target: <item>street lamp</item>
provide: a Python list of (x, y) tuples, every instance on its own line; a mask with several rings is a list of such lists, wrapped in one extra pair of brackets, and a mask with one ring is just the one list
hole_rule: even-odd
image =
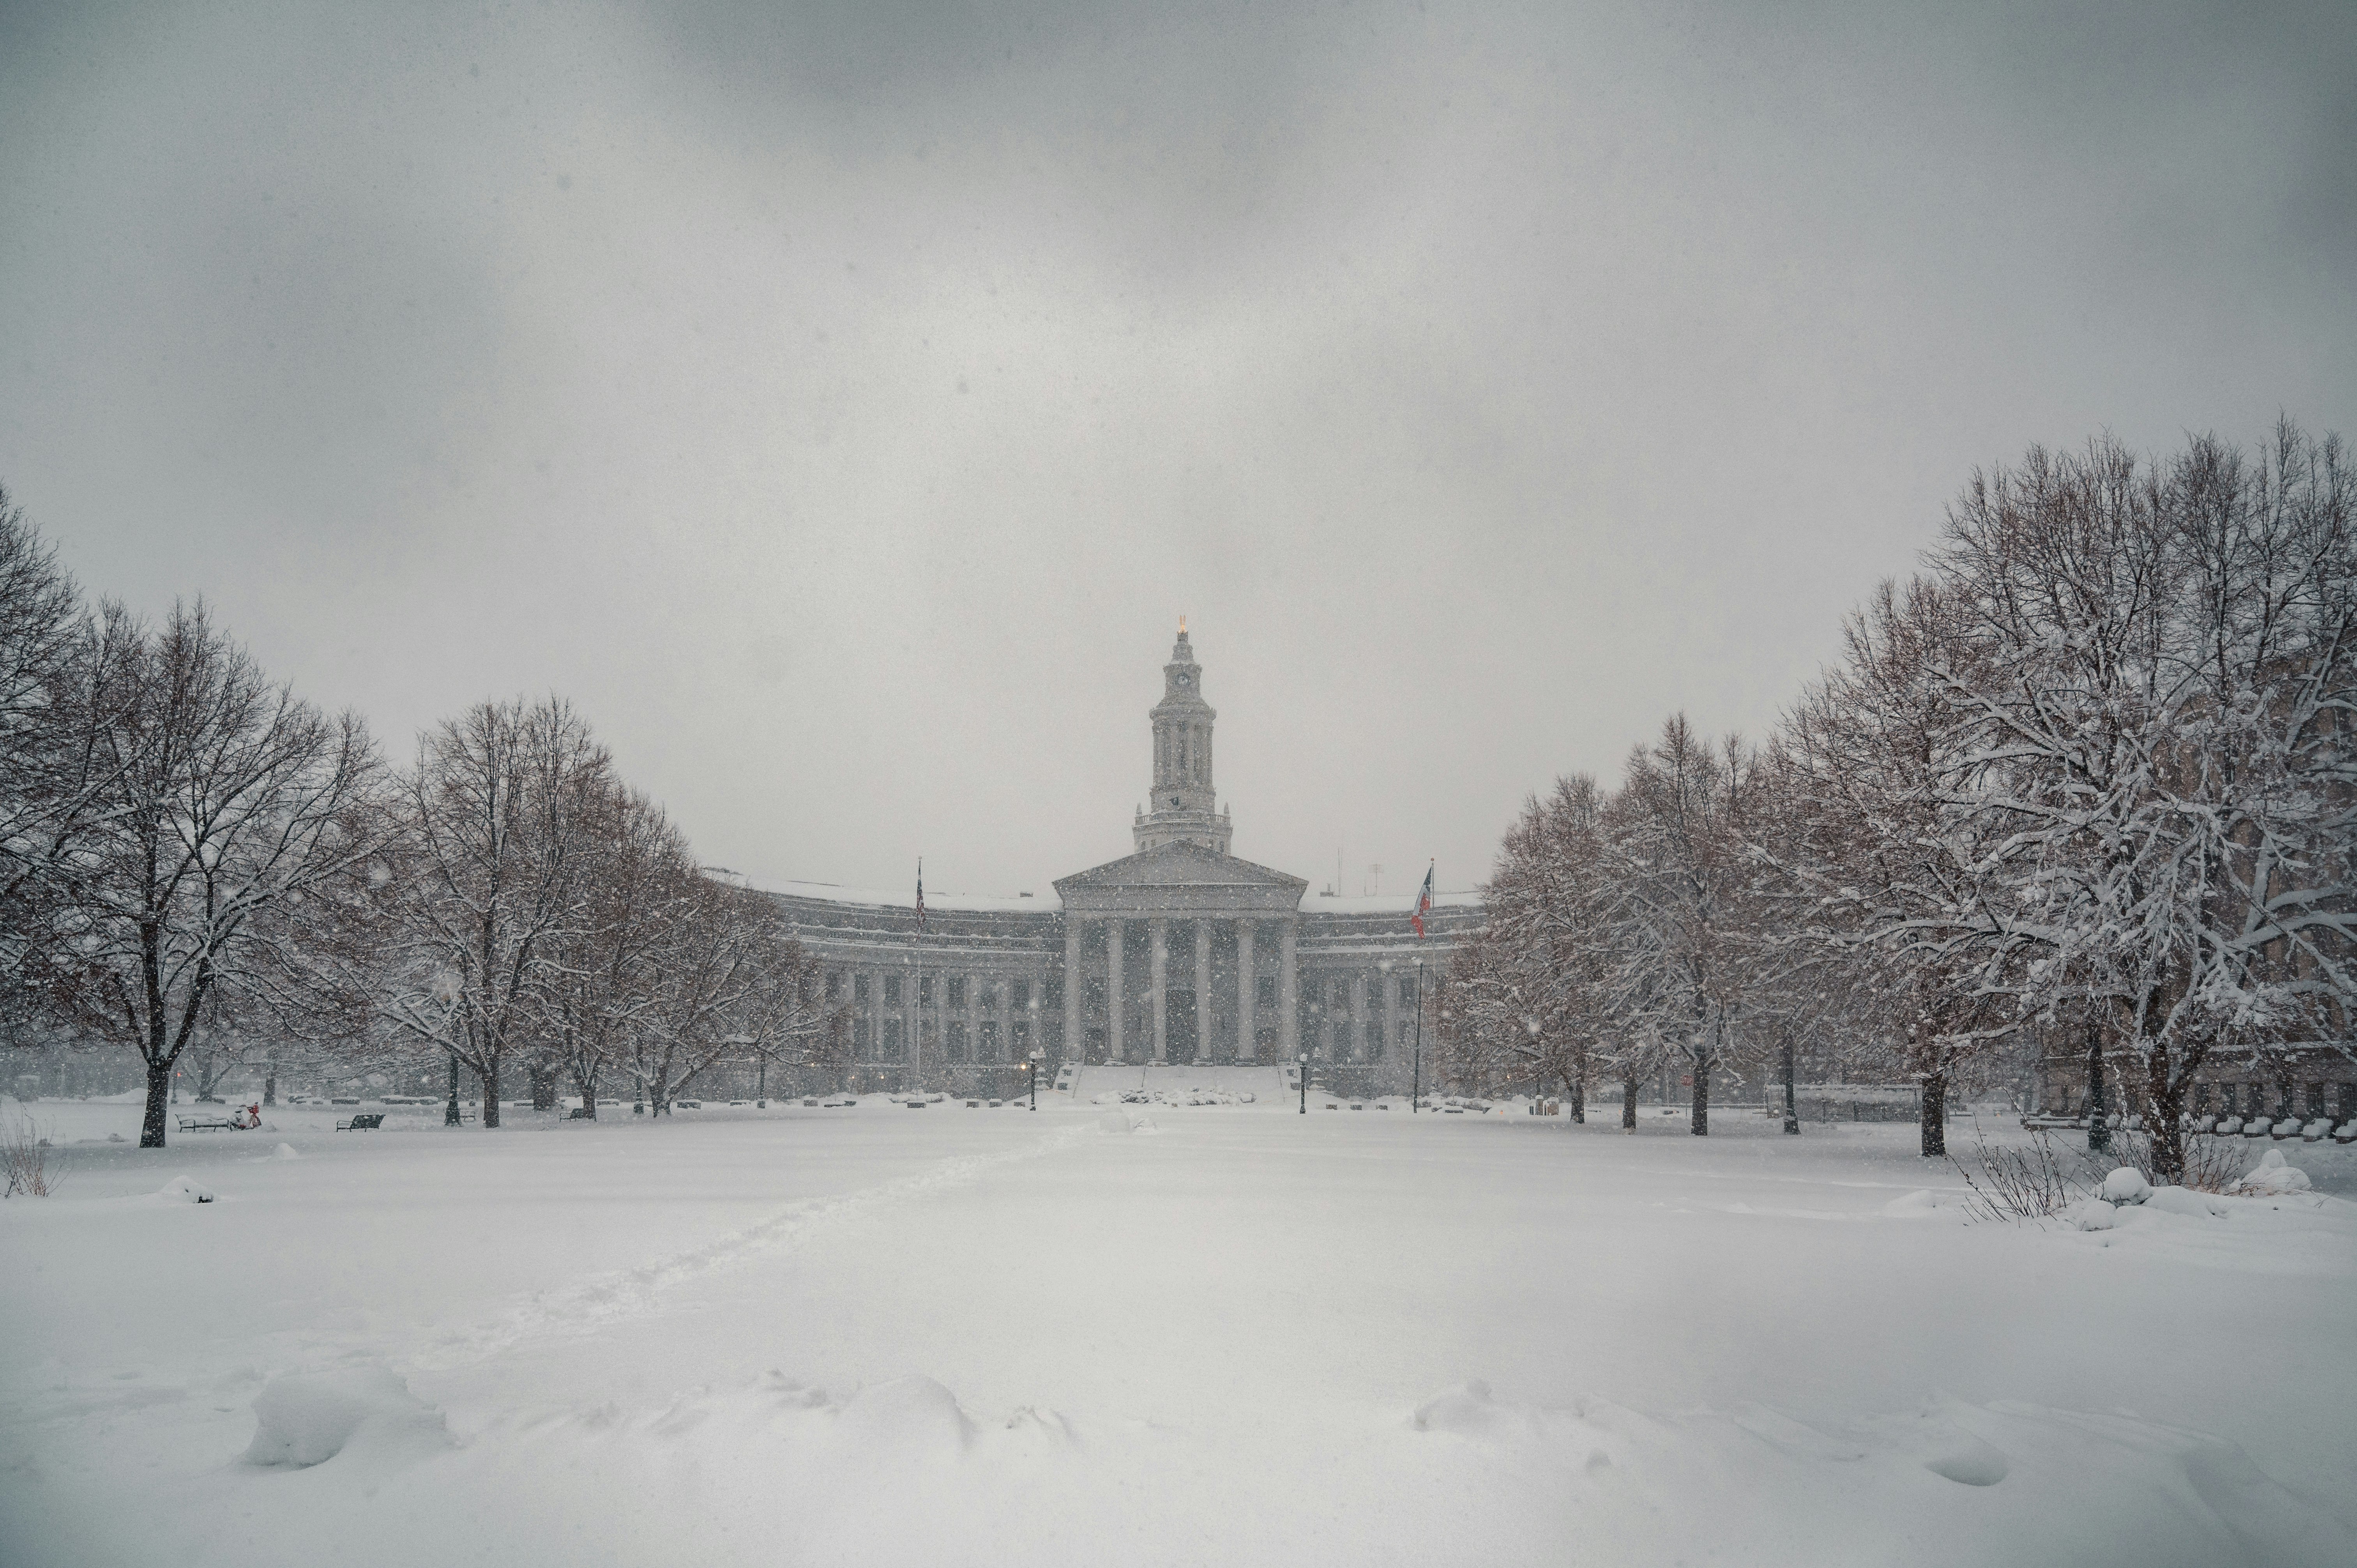
[(1303, 1052), (1297, 1058), (1299, 1069), (1298, 1079), (1301, 1097), (1299, 1113), (1306, 1116), (1307, 1101), (1307, 1087), (1308, 1055)]
[(1030, 1054), (1027, 1063), (1029, 1075), (1029, 1111), (1037, 1112), (1037, 1077), (1043, 1053), (1036, 1048)]

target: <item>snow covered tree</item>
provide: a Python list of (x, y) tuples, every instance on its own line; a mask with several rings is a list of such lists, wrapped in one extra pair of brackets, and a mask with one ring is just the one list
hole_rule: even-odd
[(1739, 1022), (1758, 972), (1756, 867), (1747, 842), (1758, 769), (1753, 755), (1736, 739), (1707, 743), (1678, 714), (1667, 721), (1657, 742), (1631, 752), (1623, 785), (1601, 814), (1597, 883), (1599, 922), (1610, 928), (1598, 985), (1612, 1013), (1627, 1021), (1630, 1049), (1674, 1049), (1692, 1066), (1691, 1132), (1707, 1135), (1710, 1074), (1737, 1046)]
[(1835, 1015), (1919, 1087), (1921, 1153), (1944, 1155), (1945, 1098), (1952, 1083), (2024, 1021), (2010, 978), (2037, 940), (2016, 930), (1986, 845), (1992, 825), (1969, 792), (1957, 789), (1961, 742), (1949, 685), (1975, 666), (1954, 600), (1932, 581), (1920, 578), (1902, 586), (1886, 583), (1844, 628), (1843, 658), (1791, 708), (1764, 757), (1749, 844), (1763, 866), (1762, 897), (1780, 912), (1768, 944), (1786, 957), (1797, 1006)]
[(598, 822), (612, 787), (609, 757), (568, 703), (552, 699), (481, 703), (421, 736), (416, 762), (399, 780), (400, 832), (385, 855), (380, 1017), (393, 1031), (475, 1073), (481, 1087), (483, 1126), (499, 1126), (500, 1074), (511, 1056), (534, 1045), (559, 944), (586, 923)]
[(42, 1004), (63, 889), (76, 834), (99, 809), (102, 792), (114, 779), (107, 757), (85, 745), (96, 715), (113, 706), (113, 690), (93, 665), (94, 632), (76, 586), (19, 508), (0, 489), (0, 1018), (23, 1015)]
[(172, 1071), (210, 1010), (233, 1008), (264, 1014), (287, 1034), (309, 1037), (336, 1024), (350, 1000), (335, 954), (383, 834), (378, 755), (356, 715), (328, 716), (268, 681), (246, 652), (219, 631), (201, 606), (177, 606), (162, 628), (149, 628), (115, 606), (105, 608), (80, 674), (89, 763), (87, 808), (61, 858), (48, 976), (57, 1002), (84, 1029), (139, 1053), (148, 1077), (141, 1146), (162, 1147)]
[(2357, 549), (2351, 515), (2357, 493), (2337, 440), (2314, 441), (2287, 423), (2258, 455), (2205, 436), (2166, 463), (2142, 461), (2108, 438), (2072, 456), (2034, 448), (2018, 467), (1976, 477), (1952, 511), (1935, 562), (1977, 655), (1943, 674), (1958, 764), (1946, 800), (1981, 822), (1991, 874), (2007, 887), (2013, 929), (2045, 950), (2025, 971), (2024, 1000), (2050, 1009), (2079, 999), (2097, 1003), (2135, 1077), (2161, 1174), (2183, 1169), (2179, 1121), (2192, 1075), (2218, 1050), (2345, 1041), (2353, 987), (2350, 941), (2357, 928), (2352, 847), (2357, 814)]

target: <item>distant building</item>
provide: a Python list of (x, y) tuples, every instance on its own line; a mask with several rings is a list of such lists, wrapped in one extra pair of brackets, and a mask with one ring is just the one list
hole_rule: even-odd
[[(1153, 754), (1151, 802), (1132, 822), (1135, 854), (1054, 881), (1054, 897), (927, 896), (925, 930), (917, 930), (913, 892), (873, 895), (808, 883), (772, 890), (802, 943), (823, 961), (827, 995), (851, 1007), (856, 1088), (896, 1089), (921, 1086), (1013, 1092), (1032, 1051), (1042, 1054), (1044, 1088), (1065, 1063), (1284, 1064), (1308, 1054), (1319, 1082), (1348, 1094), (1406, 1090), (1424, 998), (1459, 942), (1484, 918), (1477, 893), (1437, 895), (1420, 940), (1410, 924), (1416, 896), (1308, 896), (1306, 880), (1230, 854), (1232, 822), (1214, 792), (1211, 709), (1183, 623), (1150, 721)], [(1420, 1019), (1428, 1059), (1433, 1020)]]

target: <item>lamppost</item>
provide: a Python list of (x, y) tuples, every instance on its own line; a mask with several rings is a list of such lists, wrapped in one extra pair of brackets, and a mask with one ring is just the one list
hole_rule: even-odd
[(1309, 1057), (1306, 1052), (1297, 1057), (1298, 1069), (1298, 1080), (1301, 1097), (1299, 1113), (1306, 1116), (1308, 1068)]
[(1029, 1055), (1027, 1064), (1029, 1075), (1029, 1111), (1037, 1112), (1037, 1076), (1042, 1058), (1042, 1051), (1035, 1049)]
[[(1388, 1008), (1389, 997), (1388, 975), (1394, 962), (1390, 957), (1378, 960), (1378, 969), (1385, 975), (1384, 984), (1387, 1019), (1391, 1017)], [(1387, 1050), (1389, 1040), (1376, 1042), (1375, 1055), (1388, 1060)]]

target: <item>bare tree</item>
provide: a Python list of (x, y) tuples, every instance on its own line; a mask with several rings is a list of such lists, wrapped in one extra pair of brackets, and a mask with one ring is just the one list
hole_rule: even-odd
[(820, 968), (788, 933), (774, 903), (757, 892), (692, 868), (679, 897), (672, 900), (656, 1006), (630, 1036), (633, 1068), (652, 1115), (665, 1114), (684, 1087), (719, 1062), (767, 1057), (812, 1061), (834, 1038), (834, 1016), (819, 996)]
[(481, 703), (421, 737), (416, 763), (400, 780), (402, 831), (389, 854), (381, 1016), (395, 1031), (476, 1073), (481, 1086), (483, 1126), (499, 1127), (500, 1073), (511, 1054), (534, 1043), (560, 944), (584, 925), (597, 822), (612, 788), (608, 756), (568, 703), (552, 699)]
[(115, 606), (105, 608), (82, 679), (109, 697), (83, 704), (92, 791), (86, 819), (72, 836), (63, 877), (55, 979), (60, 1000), (81, 1026), (139, 1052), (148, 1075), (141, 1146), (162, 1147), (171, 1074), (211, 1006), (232, 1004), (269, 1015), (287, 1033), (315, 1036), (341, 1017), (332, 952), (380, 843), (379, 757), (357, 716), (328, 717), (267, 680), (248, 655), (212, 626), (202, 605), (177, 607), (163, 627), (151, 631)]

